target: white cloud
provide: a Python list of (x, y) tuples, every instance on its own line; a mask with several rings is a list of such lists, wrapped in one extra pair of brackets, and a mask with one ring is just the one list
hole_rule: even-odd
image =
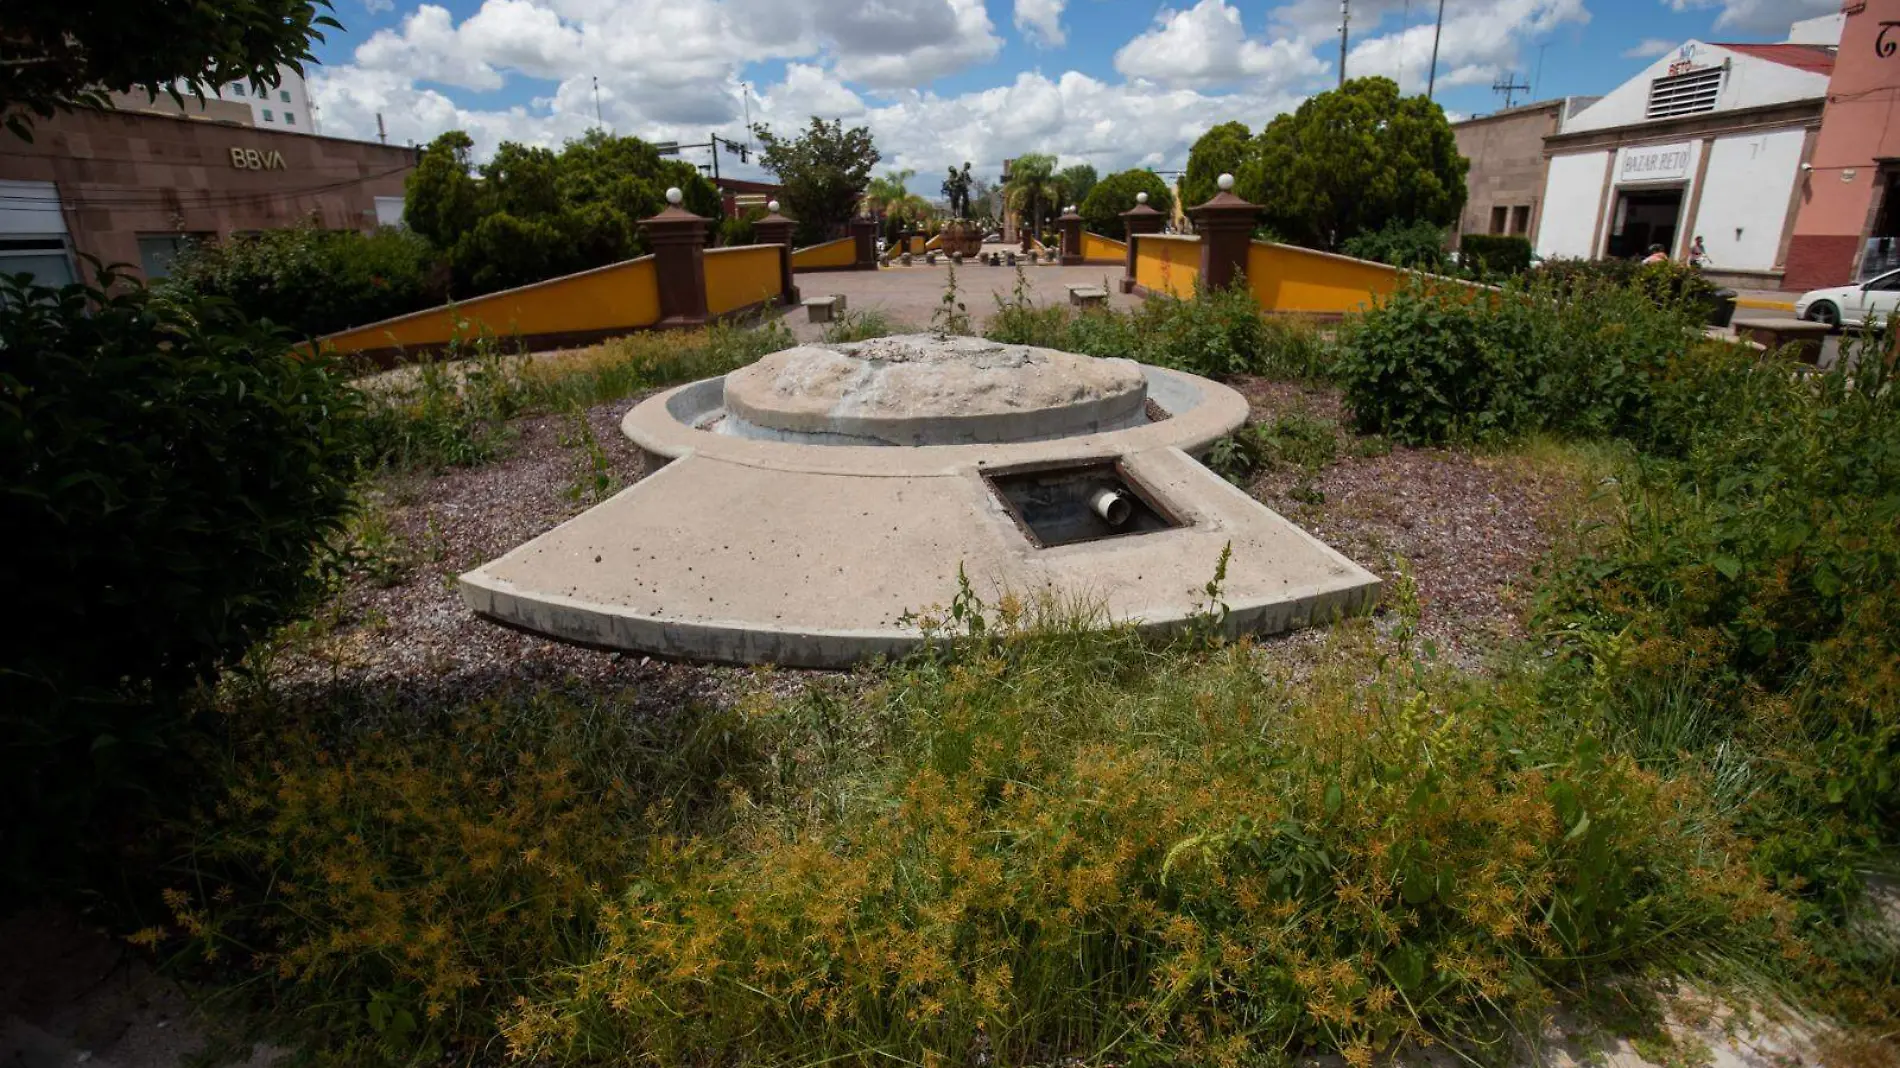
[(1841, 9), (1840, 0), (1663, 0), (1671, 10), (1677, 12), (1714, 8), (1721, 9), (1714, 23), (1715, 29), (1784, 36), (1793, 21), (1836, 12)]
[(1652, 37), (1643, 39), (1621, 53), (1624, 58), (1652, 58), (1664, 55), (1676, 48), (1679, 42)]
[(362, 0), (363, 7), (371, 15), (385, 13), (394, 9), (394, 0)]
[(1206, 87), (1264, 80), (1266, 86), (1286, 87), (1324, 72), (1326, 65), (1314, 57), (1305, 39), (1277, 39), (1268, 44), (1246, 38), (1239, 11), (1222, 0), (1200, 0), (1190, 9), (1163, 9), (1151, 29), (1124, 45), (1114, 56), (1115, 69), (1126, 76), (1172, 87)]
[[(1239, 117), (1255, 127), (1298, 103), (1306, 91), (1324, 86), (1326, 66), (1301, 42), (1244, 41), (1233, 9), (1215, 0), (1185, 12), (1191, 37), (1199, 18), (1210, 51), (1181, 72), (1163, 67), (1170, 48), (1185, 47), (1176, 17), (1166, 16), (1124, 51), (1129, 81), (1026, 71), (990, 88), (944, 96), (927, 88), (934, 76), (992, 57), (1002, 45), (980, 0), (487, 0), (459, 22), (441, 5), (425, 4), (360, 45), (352, 64), (312, 69), (311, 86), (324, 133), (373, 140), (380, 113), (393, 143), (423, 143), (455, 127), (470, 132), (478, 160), (488, 157), (503, 140), (554, 147), (595, 127), (595, 76), (602, 122), (617, 132), (658, 140), (703, 141), (709, 129), (739, 140), (745, 137), (739, 82), (754, 63), (781, 58), (783, 75), (752, 90), (751, 118), (785, 132), (805, 127), (812, 114), (870, 127), (888, 168), (909, 167), (928, 177), (967, 160), (993, 179), (1005, 158), (1040, 150), (1108, 172), (1132, 166), (1180, 167), (1193, 140), (1214, 123)], [(518, 86), (523, 76), (548, 82), (529, 103), (501, 108), (464, 94)], [(1046, 14), (1060, 33), (1063, 3), (1024, 0), (1018, 14), (1033, 21)], [(745, 177), (760, 173), (721, 156), (722, 169)]]
[[(1488, 0), (1448, 9), (1438, 49), (1436, 87), (1489, 84), (1498, 74), (1513, 70), (1520, 75), (1528, 75), (1523, 63), (1525, 46), (1568, 24), (1588, 23), (1590, 16), (1583, 0)], [(1429, 20), (1393, 32), (1365, 37), (1351, 45), (1347, 65), (1347, 77), (1381, 75), (1395, 79), (1406, 93), (1422, 92), (1428, 86), (1435, 25)]]
[(1065, 42), (1065, 35), (1061, 25), (1061, 18), (1067, 0), (1015, 0), (1013, 18), (1014, 26), (1039, 47), (1061, 47)]

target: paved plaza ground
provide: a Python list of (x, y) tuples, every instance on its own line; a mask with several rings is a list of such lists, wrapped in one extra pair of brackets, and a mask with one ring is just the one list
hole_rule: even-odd
[[(934, 265), (881, 268), (875, 271), (844, 271), (801, 273), (794, 278), (802, 296), (844, 295), (849, 312), (880, 311), (899, 327), (928, 328), (944, 294), (948, 273), (947, 261)], [(1119, 293), (1120, 264), (1071, 267), (1040, 265), (1021, 269), (1036, 304), (1066, 304), (1070, 285), (1108, 286), (1111, 307), (1134, 308), (1140, 299)], [(1004, 266), (993, 267), (967, 263), (956, 270), (960, 299), (979, 330), (998, 308), (997, 299), (1012, 300), (1017, 280), (1017, 270)], [(808, 314), (801, 308), (791, 308), (784, 319), (800, 340), (819, 340), (825, 327), (807, 322)]]

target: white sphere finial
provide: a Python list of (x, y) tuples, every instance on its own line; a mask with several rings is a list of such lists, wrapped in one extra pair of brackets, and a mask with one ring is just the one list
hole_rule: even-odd
[(1145, 192), (1138, 192), (1136, 198), (1137, 203), (1143, 205), (1147, 204), (1149, 199), (1149, 194)]
[(1228, 173), (1221, 173), (1217, 179), (1217, 186), (1222, 192), (1231, 191), (1235, 180), (1232, 174)]
[(767, 204), (768, 211), (772, 213), (777, 213), (780, 208), (780, 203), (776, 200), (770, 200)]
[(682, 190), (678, 187), (669, 187), (665, 192), (665, 198), (669, 204), (676, 206), (681, 204), (683, 197)]

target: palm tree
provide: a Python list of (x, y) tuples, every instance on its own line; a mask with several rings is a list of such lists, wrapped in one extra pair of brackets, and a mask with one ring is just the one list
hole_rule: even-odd
[(873, 178), (868, 185), (864, 197), (865, 204), (871, 210), (881, 215), (891, 215), (903, 218), (916, 216), (920, 205), (927, 206), (921, 197), (909, 192), (906, 182), (917, 173), (910, 169), (888, 171), (882, 178)]
[(1055, 205), (1061, 194), (1061, 184), (1055, 173), (1055, 156), (1043, 154), (1028, 154), (1016, 158), (1011, 165), (1011, 172), (1006, 187), (1009, 208), (1032, 219), (1032, 234), (1041, 235), (1044, 210)]

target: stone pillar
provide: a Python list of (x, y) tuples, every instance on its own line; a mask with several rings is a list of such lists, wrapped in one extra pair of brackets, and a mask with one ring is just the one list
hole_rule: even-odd
[(1147, 192), (1137, 193), (1137, 203), (1134, 209), (1120, 214), (1124, 224), (1126, 245), (1125, 260), (1125, 274), (1120, 284), (1121, 292), (1130, 293), (1135, 288), (1137, 239), (1139, 235), (1159, 233), (1166, 221), (1166, 216), (1149, 206)]
[(680, 207), (682, 193), (677, 187), (666, 190), (669, 207), (640, 224), (654, 252), (661, 316), (659, 327), (666, 328), (698, 326), (708, 322), (704, 259), (708, 220)]
[(1081, 266), (1084, 261), (1082, 249), (1082, 217), (1078, 214), (1075, 206), (1071, 205), (1057, 220), (1060, 233), (1060, 262), (1062, 266)]
[(855, 256), (854, 269), (863, 270), (875, 270), (877, 266), (876, 237), (878, 230), (878, 221), (870, 216), (860, 216), (852, 219), (848, 225), (848, 231), (855, 243)]
[(1259, 207), (1240, 198), (1231, 192), (1234, 180), (1231, 174), (1221, 174), (1217, 180), (1219, 190), (1213, 198), (1189, 212), (1201, 241), (1200, 279), (1209, 291), (1229, 287), (1245, 272), (1253, 232), (1258, 218)]
[(779, 213), (779, 202), (774, 200), (767, 203), (768, 213), (753, 224), (758, 243), (780, 246), (781, 302), (787, 305), (798, 304), (799, 294), (793, 280), (792, 251), (792, 235), (796, 225), (795, 221)]

